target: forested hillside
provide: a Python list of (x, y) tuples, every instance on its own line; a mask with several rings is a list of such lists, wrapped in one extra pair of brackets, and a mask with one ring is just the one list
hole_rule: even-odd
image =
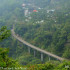
[[(7, 1), (3, 0), (0, 0), (0, 30), (2, 26), (7, 26), (8, 30), (11, 30), (14, 24), (15, 28), (15, 30), (16, 34), (20, 34), (18, 35), (20, 36), (25, 40), (30, 43), (36, 46), (37, 46), (37, 47), (50, 52), (59, 56), (70, 60), (70, 29), (70, 0), (36, 0), (38, 1), (34, 0), (5, 0)], [(70, 64), (67, 62), (63, 62), (65, 63), (60, 64), (60, 62), (58, 62), (53, 58), (51, 58), (51, 61), (53, 61), (47, 64), (49, 65), (45, 64), (44, 64), (33, 66), (29, 64), (37, 64), (42, 63), (40, 59), (40, 52), (36, 52), (37, 54), (35, 58), (33, 55), (33, 49), (31, 49), (31, 54), (28, 53), (28, 50), (26, 45), (24, 45), (18, 41), (14, 38), (12, 36), (12, 34), (9, 38), (2, 40), (4, 41), (0, 41), (0, 48), (1, 46), (0, 51), (1, 49), (0, 53), (4, 54), (3, 53), (2, 51), (6, 51), (4, 52), (9, 60), (10, 60), (9, 58), (10, 56), (11, 57), (17, 60), (20, 64), (24, 65), (28, 65), (24, 67), (28, 68), (32, 68), (33, 69), (35, 67), (39, 69), (46, 70), (46, 68), (50, 67), (50, 69), (55, 70), (59, 67), (60, 68), (64, 68), (65, 64)], [(45, 56), (44, 61), (43, 63), (47, 62), (49, 57)], [(3, 49), (5, 48), (9, 48), (9, 53), (7, 56), (7, 49)], [(0, 56), (2, 60), (3, 62), (4, 60), (4, 58), (3, 60), (2, 55), (0, 55)], [(56, 61), (54, 65), (52, 64), (54, 60)], [(15, 61), (14, 61), (16, 66), (18, 66)], [(8, 37), (7, 36), (3, 34), (4, 37)], [(6, 62), (4, 62), (5, 67), (6, 66)], [(5, 29), (6, 29), (6, 27), (2, 28)], [(1, 36), (0, 39), (1, 40)], [(6, 31), (5, 32), (6, 34)], [(9, 57), (8, 56), (9, 54)]]
[[(16, 33), (23, 37), (25, 40), (43, 49), (47, 50), (60, 56), (67, 57), (65, 58), (70, 58), (70, 55), (66, 55), (69, 54), (70, 51), (66, 49), (69, 49), (69, 46), (67, 45), (65, 45), (70, 38), (70, 25), (69, 21), (70, 15), (69, 13), (67, 17), (65, 13), (62, 14), (61, 12), (58, 16), (58, 13), (60, 12), (55, 13), (57, 12), (55, 12), (48, 17), (47, 16), (49, 15), (45, 14), (45, 17), (43, 14), (40, 15), (40, 12), (38, 13), (33, 13), (32, 18), (29, 22), (25, 23), (27, 22), (23, 22), (23, 24), (19, 23), (18, 25), (17, 23), (16, 30), (15, 29)], [(39, 18), (39, 14), (40, 16), (42, 15), (42, 17), (40, 17)], [(45, 19), (42, 20), (42, 18), (44, 17)], [(44, 21), (42, 22), (40, 21)], [(51, 49), (53, 50), (50, 50)]]
[(66, 9), (69, 10), (70, 2), (70, 0), (36, 0), (38, 1), (34, 0), (24, 0), (24, 4), (25, 3), (29, 4), (28, 3), (34, 4), (34, 5), (42, 8), (51, 9), (56, 9), (61, 11)]
[[(50, 11), (49, 13), (43, 8), (42, 10), (38, 10), (38, 12), (33, 12), (26, 18), (25, 18), (24, 22), (20, 22), (18, 23), (17, 21), (16, 31), (15, 29), (16, 33), (17, 33), (21, 36), (27, 41), (35, 45), (36, 46), (40, 47), (41, 48), (49, 51), (60, 56), (64, 57), (69, 59), (70, 57), (69, 52), (70, 52), (69, 48), (70, 44), (69, 46), (70, 32), (70, 25), (69, 21), (70, 23), (69, 17), (70, 19), (70, 14), (69, 9), (67, 10), (64, 9), (66, 8), (62, 8), (64, 6), (61, 6), (62, 9), (63, 11), (63, 12), (59, 10), (58, 12), (55, 8), (55, 11)], [(58, 5), (60, 5), (60, 3), (63, 3), (65, 7), (68, 8), (70, 7), (66, 7), (70, 4), (68, 4), (69, 1), (65, 2), (64, 0), (63, 1), (59, 1), (53, 0), (53, 2), (55, 5), (57, 1)], [(30, 17), (32, 18), (26, 22), (25, 20), (29, 18)], [(67, 2), (67, 6), (66, 5)], [(45, 7), (47, 7), (46, 5)]]
[[(16, 19), (20, 20), (18, 22), (22, 20), (24, 17), (24, 12), (23, 14), (24, 10), (22, 8), (23, 0), (19, 1), (20, 0), (12, 0), (10, 3), (10, 0), (4, 1), (5, 0), (2, 1), (0, 0), (1, 5), (0, 3), (0, 11), (1, 9), (0, 13), (1, 11), (0, 20), (0, 28), (3, 26), (7, 26), (7, 27), (10, 31), (12, 27), (15, 22)], [(18, 60), (20, 63), (20, 64), (24, 65), (28, 64), (32, 64), (36, 63), (36, 64), (41, 62), (40, 59), (38, 59), (34, 57), (33, 56), (33, 55), (28, 54), (28, 52), (26, 46), (21, 43), (15, 39), (11, 36), (12, 37), (8, 37), (10, 38), (3, 40), (4, 41), (0, 42), (0, 46), (3, 48), (9, 48), (9, 56), (13, 58)], [(21, 62), (20, 60), (21, 58)]]

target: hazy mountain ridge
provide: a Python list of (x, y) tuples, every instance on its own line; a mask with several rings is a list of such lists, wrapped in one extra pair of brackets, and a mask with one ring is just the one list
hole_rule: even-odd
[(69, 9), (70, 4), (70, 0), (36, 0), (38, 1), (34, 0), (24, 0), (24, 3), (30, 3), (36, 5), (36, 6), (48, 9), (58, 9), (56, 10), (61, 9), (65, 8), (66, 10), (67, 6)]

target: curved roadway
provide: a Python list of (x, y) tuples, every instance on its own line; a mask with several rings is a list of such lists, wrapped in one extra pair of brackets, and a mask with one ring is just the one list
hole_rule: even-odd
[(12, 36), (24, 44), (40, 52), (48, 55), (57, 59), (61, 61), (66, 60), (66, 59), (60, 57), (47, 51), (41, 49), (25, 41), (20, 37), (15, 34), (14, 29), (12, 29), (11, 32), (12, 32)]

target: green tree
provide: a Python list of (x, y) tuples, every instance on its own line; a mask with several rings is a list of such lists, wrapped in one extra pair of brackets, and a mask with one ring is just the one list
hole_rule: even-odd
[(11, 33), (10, 30), (8, 30), (6, 26), (3, 26), (0, 30), (0, 41), (1, 41), (9, 37)]

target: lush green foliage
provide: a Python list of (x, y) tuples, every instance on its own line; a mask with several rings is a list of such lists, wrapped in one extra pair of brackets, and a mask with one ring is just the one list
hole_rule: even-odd
[(14, 60), (8, 57), (8, 49), (4, 48), (0, 48), (0, 67), (6, 68), (9, 67), (18, 67), (19, 66), (17, 62), (17, 61)]
[(6, 26), (5, 26), (1, 28), (0, 31), (0, 41), (1, 41), (9, 37), (11, 33), (10, 34), (10, 30), (7, 30)]
[(33, 70), (69, 70), (70, 68), (70, 62), (65, 62), (61, 63), (55, 62), (48, 62), (44, 64), (32, 65), (29, 66), (28, 69)]
[[(19, 67), (21, 66), (17, 63), (18, 62), (14, 60), (9, 57), (8, 56), (9, 49), (3, 48), (0, 47), (0, 70), (1, 70), (5, 68), (12, 68), (13, 67), (14, 70), (16, 69), (14, 69), (15, 67)], [(7, 28), (5, 26), (1, 28), (0, 31), (0, 41), (1, 41), (9, 37), (10, 35), (10, 30), (7, 30)]]

